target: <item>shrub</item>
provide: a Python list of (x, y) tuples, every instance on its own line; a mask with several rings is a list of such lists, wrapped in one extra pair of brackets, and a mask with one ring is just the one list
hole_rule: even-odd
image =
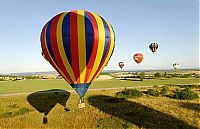
[(160, 94), (165, 95), (166, 95), (169, 90), (169, 87), (167, 86), (163, 86), (160, 92)]
[(172, 73), (172, 77), (181, 77), (181, 74), (175, 74), (177, 73), (173, 74)]
[(200, 75), (195, 75), (196, 78), (200, 78)]
[(13, 114), (13, 112), (4, 112), (4, 113), (0, 115), (1, 118), (11, 117)]
[(24, 115), (30, 112), (31, 110), (27, 108), (22, 107), (22, 109), (21, 107), (18, 111), (14, 112), (5, 112), (2, 114), (0, 114), (0, 117), (4, 118), (9, 117), (13, 117), (21, 115)]
[(178, 99), (183, 100), (187, 99), (191, 100), (195, 99), (199, 97), (197, 93), (193, 92), (190, 88), (186, 88), (178, 92), (175, 92), (175, 94), (173, 96), (174, 99)]
[(191, 74), (185, 74), (181, 75), (181, 78), (187, 78), (191, 77)]
[(157, 96), (155, 97), (159, 96), (159, 91), (154, 89), (148, 89), (147, 92), (147, 94), (153, 96)]
[(163, 77), (168, 77), (168, 75), (166, 71), (163, 75)]
[(22, 107), (23, 108), (21, 108), (16, 112), (15, 113), (16, 116), (21, 115), (23, 115), (30, 112), (30, 109)]
[(157, 72), (153, 75), (156, 77), (161, 77), (161, 74), (158, 72)]
[(12, 108), (16, 108), (20, 107), (16, 104), (10, 104), (12, 105), (8, 105), (7, 107)]
[(145, 75), (143, 71), (140, 75), (140, 79), (142, 82), (145, 77)]
[(181, 85), (178, 87), (183, 88), (190, 88), (191, 89), (196, 88), (200, 88), (200, 85), (196, 84), (198, 85), (193, 84), (191, 85)]
[(126, 89), (122, 91), (116, 93), (117, 97), (126, 98), (135, 98), (143, 96), (143, 93), (140, 91), (136, 89)]

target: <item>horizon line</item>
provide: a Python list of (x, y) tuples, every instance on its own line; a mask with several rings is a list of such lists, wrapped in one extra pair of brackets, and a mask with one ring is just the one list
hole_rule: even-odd
[[(161, 69), (131, 69), (119, 70), (121, 69), (115, 70), (114, 69), (108, 70), (102, 70), (102, 72), (111, 71), (119, 71), (123, 72), (130, 71), (154, 71), (165, 70), (169, 71), (167, 70), (174, 70), (173, 68), (169, 68), (163, 69), (165, 68)], [(58, 72), (54, 70), (52, 71), (33, 71), (19, 72), (12, 72), (4, 73), (0, 73), (0, 75), (13, 74), (28, 73), (37, 73), (52, 72), (56, 72), (56, 73)], [(199, 72), (200, 68), (180, 68), (177, 70), (198, 70)]]

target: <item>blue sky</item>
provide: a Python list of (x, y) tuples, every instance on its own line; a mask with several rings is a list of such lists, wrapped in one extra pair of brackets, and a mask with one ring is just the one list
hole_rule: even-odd
[[(15, 0), (9, 1), (5, 0), (0, 2), (0, 38), (1, 36), (0, 45), (0, 73), (21, 72), (44, 71), (54, 70), (53, 69), (50, 64), (44, 60), (41, 54), (40, 36), (41, 30), (45, 23), (58, 13), (71, 10), (86, 10), (94, 12), (100, 15), (112, 24), (116, 35), (115, 49), (106, 69), (119, 70), (118, 62), (121, 61), (125, 62), (124, 70), (135, 69), (170, 69), (175, 62), (180, 63), (180, 68), (199, 68), (199, 0), (108, 0), (72, 0), (74, 1), (66, 0), (36, 0), (33, 2), (25, 0)], [(138, 68), (137, 64), (133, 60), (132, 56), (138, 52), (144, 53), (144, 59)], [(157, 52), (154, 56), (148, 47), (151, 42), (156, 42), (160, 45)]]

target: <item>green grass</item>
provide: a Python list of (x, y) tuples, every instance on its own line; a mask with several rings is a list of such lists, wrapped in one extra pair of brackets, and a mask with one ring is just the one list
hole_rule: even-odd
[(64, 80), (56, 79), (42, 80), (44, 79), (36, 79), (32, 80), (26, 80), (12, 81), (8, 81), (0, 82), (0, 93), (18, 93), (31, 92), (40, 90), (55, 89), (53, 88), (68, 89), (66, 90), (72, 89)]
[(31, 111), (27, 108), (21, 107), (23, 108), (21, 108), (18, 110), (14, 112), (9, 111), (7, 112), (2, 113), (0, 116), (2, 118), (13, 117), (17, 116), (24, 115), (30, 112)]
[[(162, 128), (166, 129), (173, 128), (173, 129), (180, 128), (192, 128), (190, 129), (200, 128), (199, 119), (199, 103), (200, 99), (189, 101), (181, 100), (177, 100), (166, 97), (157, 97), (149, 96), (145, 95), (139, 98), (127, 99), (120, 99), (113, 96), (120, 90), (112, 90), (102, 91), (90, 91), (85, 95), (86, 107), (83, 109), (78, 109), (77, 104), (79, 99), (78, 95), (73, 91), (66, 103), (66, 107), (71, 111), (65, 111), (63, 103), (59, 101), (64, 99), (56, 99), (56, 97), (63, 97), (61, 93), (54, 94), (54, 92), (50, 93), (44, 94), (44, 92), (38, 92), (33, 94), (27, 95), (8, 97), (0, 97), (0, 128), (49, 128), (47, 129), (70, 128), (80, 129), (89, 128), (117, 128), (121, 129), (128, 128), (132, 128), (136, 129), (143, 128)], [(48, 120), (48, 124), (43, 124), (43, 117), (45, 112), (36, 107), (38, 106), (49, 111), (47, 116)], [(45, 104), (47, 108), (43, 107)], [(31, 99), (28, 97), (32, 96)]]
[[(4, 81), (0, 82), (0, 94), (5, 93), (21, 93), (32, 92), (41, 90), (56, 89), (54, 88), (59, 89), (72, 90), (71, 86), (64, 80), (60, 79), (45, 80), (39, 79), (35, 79), (37, 80), (30, 80), (10, 81)], [(168, 79), (164, 78), (160, 78), (156, 79), (144, 79), (144, 81), (128, 80), (119, 80), (115, 79), (104, 81), (95, 81), (91, 84), (90, 88), (103, 88), (122, 87), (141, 86), (150, 86), (168, 84), (195, 84), (200, 82), (200, 79), (198, 78), (170, 78)]]

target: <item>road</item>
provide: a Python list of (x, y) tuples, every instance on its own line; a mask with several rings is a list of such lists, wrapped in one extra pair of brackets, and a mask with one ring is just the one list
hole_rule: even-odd
[[(0, 93), (0, 97), (16, 96), (24, 95), (27, 95), (35, 92), (30, 92), (28, 93), (7, 93), (3, 94), (5, 93), (1, 94)], [(97, 88), (91, 89), (93, 88), (89, 89), (88, 90), (88, 91), (92, 91), (103, 90), (111, 90), (124, 89), (124, 87), (119, 87), (115, 88)], [(128, 88), (139, 88), (137, 89), (142, 88), (151, 88), (154, 86), (134, 86), (130, 87), (125, 87)], [(69, 92), (75, 92), (75, 90), (66, 90)], [(48, 91), (51, 92), (56, 92), (54, 91)], [(159, 86), (159, 87), (163, 87), (161, 86), (163, 85)], [(64, 91), (59, 91), (62, 92)]]

